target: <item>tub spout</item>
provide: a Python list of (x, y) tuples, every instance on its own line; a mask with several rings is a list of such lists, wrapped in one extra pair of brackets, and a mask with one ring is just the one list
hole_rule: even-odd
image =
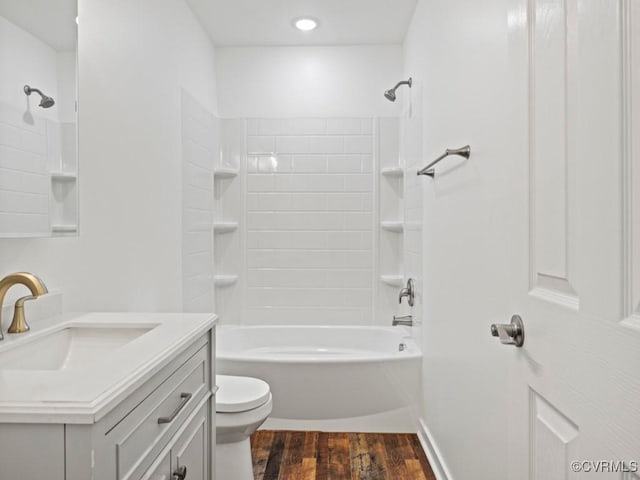
[(412, 315), (397, 316), (393, 316), (392, 326), (396, 326), (400, 325), (405, 326), (413, 326), (413, 319)]

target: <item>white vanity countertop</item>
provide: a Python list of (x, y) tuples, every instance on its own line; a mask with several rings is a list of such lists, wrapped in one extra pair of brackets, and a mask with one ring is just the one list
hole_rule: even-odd
[(212, 314), (117, 313), (77, 313), (59, 315), (33, 324), (31, 331), (23, 334), (5, 335), (5, 340), (0, 342), (0, 353), (46, 336), (54, 332), (75, 326), (82, 327), (111, 328), (119, 326), (127, 328), (153, 328), (102, 358), (92, 359), (90, 365), (58, 370), (15, 369), (5, 368), (0, 364), (0, 423), (65, 423), (88, 424), (94, 423), (167, 364), (183, 349), (214, 326), (218, 318)]

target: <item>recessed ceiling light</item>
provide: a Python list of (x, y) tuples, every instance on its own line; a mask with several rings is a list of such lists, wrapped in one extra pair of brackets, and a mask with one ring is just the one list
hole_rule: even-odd
[(312, 18), (305, 17), (294, 20), (294, 24), (296, 28), (300, 30), (305, 32), (314, 30), (318, 26), (318, 22)]

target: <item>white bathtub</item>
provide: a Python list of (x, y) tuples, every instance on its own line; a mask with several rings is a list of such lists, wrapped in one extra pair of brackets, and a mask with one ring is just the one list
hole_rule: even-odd
[(217, 330), (217, 346), (216, 365), (217, 373), (252, 376), (265, 380), (270, 384), (273, 396), (273, 413), (262, 428), (337, 431), (388, 432), (416, 432), (420, 386), (421, 354), (407, 327), (268, 326), (220, 326)]

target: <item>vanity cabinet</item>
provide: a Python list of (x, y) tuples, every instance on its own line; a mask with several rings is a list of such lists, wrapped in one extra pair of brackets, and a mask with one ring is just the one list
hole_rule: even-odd
[(25, 480), (143, 480), (212, 480), (215, 472), (213, 450), (215, 445), (214, 356), (214, 330), (212, 329), (187, 345), (174, 357), (157, 366), (146, 381), (122, 398), (114, 398), (110, 409), (93, 423), (0, 424), (0, 444), (10, 448), (0, 450), (0, 479), (19, 478)]

